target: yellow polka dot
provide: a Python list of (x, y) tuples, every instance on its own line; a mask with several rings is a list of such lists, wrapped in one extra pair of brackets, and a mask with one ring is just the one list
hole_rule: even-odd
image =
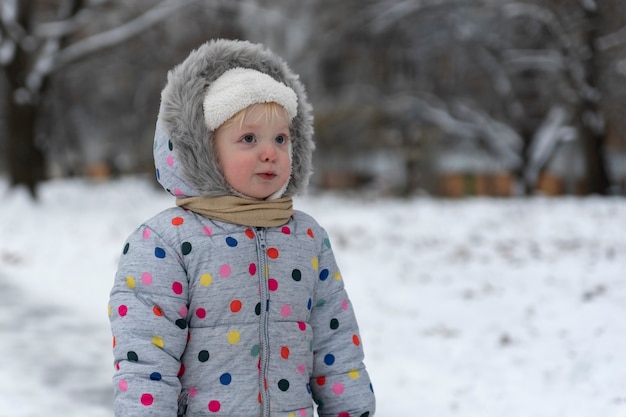
[(319, 262), (317, 257), (313, 257), (311, 262), (312, 264), (313, 269), (317, 271), (319, 267)]
[(295, 417), (297, 416), (293, 413), (291, 413), (287, 416), (290, 417)]
[(240, 339), (240, 332), (236, 330), (233, 330), (228, 333), (228, 342), (232, 345), (239, 343)]
[(342, 278), (341, 274), (339, 272), (335, 272), (334, 277), (335, 280), (340, 281)]
[(163, 338), (158, 336), (154, 336), (152, 339), (152, 343), (156, 346), (160, 348), (163, 348), (164, 344)]
[(112, 314), (112, 311), (110, 303), (108, 304), (107, 305), (107, 311), (109, 316), (113, 315)]
[(359, 378), (359, 374), (358, 370), (353, 370), (348, 373), (348, 374), (350, 378), (354, 380)]
[(208, 274), (205, 274), (201, 275), (200, 280), (201, 285), (204, 286), (209, 286), (212, 282), (212, 275), (207, 273)]
[(133, 288), (135, 288), (135, 281), (134, 277), (130, 276), (127, 276), (126, 281), (127, 286), (132, 289)]

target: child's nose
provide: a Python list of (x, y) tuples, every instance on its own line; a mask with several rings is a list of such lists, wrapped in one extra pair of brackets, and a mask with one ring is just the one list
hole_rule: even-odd
[(273, 143), (265, 143), (262, 148), (261, 157), (263, 161), (272, 162), (270, 161), (275, 161), (277, 157), (277, 150)]

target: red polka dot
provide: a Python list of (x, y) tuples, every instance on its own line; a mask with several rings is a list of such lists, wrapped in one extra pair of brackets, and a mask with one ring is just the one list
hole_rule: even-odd
[(270, 278), (268, 281), (268, 287), (270, 291), (276, 291), (278, 288), (278, 283), (276, 279)]
[(161, 308), (157, 306), (154, 306), (153, 308), (153, 312), (155, 315), (160, 317), (163, 316), (163, 312)]
[(117, 337), (113, 336), (112, 341), (112, 346), (115, 347), (116, 347), (116, 338)]
[(249, 228), (248, 227), (245, 231), (246, 236), (250, 239), (254, 239), (255, 236), (253, 231)]
[(257, 270), (256, 264), (252, 263), (249, 266), (249, 271), (250, 275), (255, 275)]
[(242, 302), (239, 300), (233, 300), (230, 304), (230, 310), (234, 313), (236, 313), (240, 311), (242, 307)]
[(283, 234), (290, 234), (291, 232), (290, 228), (286, 226), (283, 226), (281, 230)]
[(290, 351), (288, 347), (284, 346), (282, 347), (281, 348), (281, 357), (284, 359), (288, 359), (289, 357)]
[(269, 258), (273, 259), (277, 259), (279, 256), (279, 251), (275, 248), (272, 247), (267, 250), (267, 254)]
[(348, 413), (342, 413), (338, 414), (338, 417), (350, 417), (350, 414)]
[(179, 373), (178, 371), (177, 377), (181, 377), (185, 372), (186, 369), (185, 368), (184, 364), (181, 364), (180, 368), (179, 369)]
[(312, 230), (312, 229), (309, 228), (307, 231), (307, 234), (312, 238), (314, 238), (314, 234)]
[(141, 397), (141, 402), (144, 406), (148, 406), (152, 405), (154, 400), (152, 395), (147, 393), (143, 393)]
[(316, 378), (316, 382), (318, 386), (322, 386), (325, 385), (326, 381), (326, 377), (324, 376), (320, 376)]
[(183, 287), (181, 283), (179, 282), (174, 282), (172, 285), (172, 289), (175, 294), (180, 295), (181, 295), (183, 291)]
[(196, 311), (196, 316), (201, 319), (204, 319), (206, 316), (206, 310), (203, 308), (198, 308)]
[(127, 306), (125, 305), (120, 305), (118, 308), (118, 314), (123, 317), (124, 316), (127, 314), (128, 310)]
[(221, 406), (220, 402), (216, 400), (213, 400), (209, 402), (208, 407), (209, 411), (212, 412), (219, 412)]
[(354, 334), (352, 337), (353, 344), (357, 346), (361, 345), (360, 344), (360, 340), (358, 335)]
[(180, 217), (174, 217), (171, 222), (173, 226), (179, 226), (183, 224), (184, 223), (184, 219)]
[(301, 331), (305, 331), (306, 329), (306, 323), (302, 322), (298, 322), (298, 326)]

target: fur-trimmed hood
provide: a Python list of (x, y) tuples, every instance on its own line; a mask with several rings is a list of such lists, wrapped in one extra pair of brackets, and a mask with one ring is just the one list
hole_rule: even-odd
[(291, 179), (284, 195), (290, 197), (305, 191), (312, 171), (312, 153), (314, 149), (312, 108), (309, 102), (303, 85), (282, 59), (264, 46), (246, 41), (218, 39), (207, 42), (195, 50), (181, 63), (169, 71), (166, 85), (161, 94), (161, 104), (157, 121), (154, 144), (154, 155), (157, 179), (166, 190), (176, 197), (215, 196), (232, 195), (233, 191), (226, 181), (219, 166), (213, 144), (213, 133), (204, 125), (203, 102), (207, 87), (229, 69), (240, 67), (253, 69), (269, 75), (292, 89), (297, 95), (297, 114), (292, 122), (291, 135), (293, 146)]

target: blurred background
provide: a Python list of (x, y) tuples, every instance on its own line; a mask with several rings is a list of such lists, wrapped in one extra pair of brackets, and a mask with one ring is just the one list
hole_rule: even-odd
[(38, 183), (50, 178), (85, 176), (101, 179), (153, 171), (151, 147), (160, 94), (168, 70), (186, 57), (191, 50), (212, 37), (238, 38), (264, 43), (284, 58), (305, 83), (315, 110), (317, 149), (313, 185), (322, 189), (365, 189), (386, 195), (483, 196), (626, 194), (626, 3), (621, 0), (387, 0), (164, 0), (1, 0), (0, 16), (0, 173), (5, 173), (12, 185), (25, 185), (36, 195)]

